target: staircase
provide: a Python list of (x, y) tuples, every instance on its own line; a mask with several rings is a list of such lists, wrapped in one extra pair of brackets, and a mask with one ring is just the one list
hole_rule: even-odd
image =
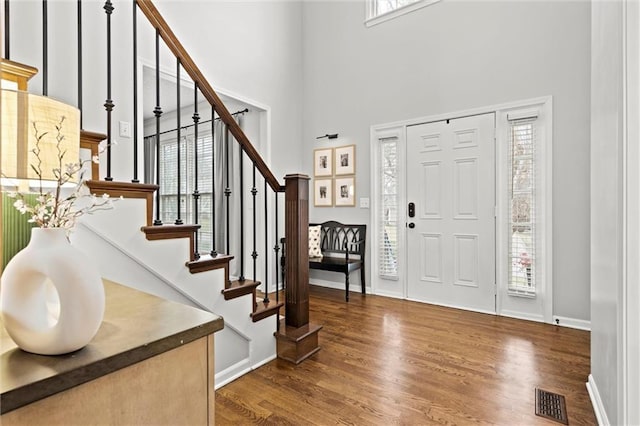
[[(83, 218), (72, 237), (72, 243), (93, 257), (99, 265), (103, 277), (162, 297), (208, 310), (222, 316), (225, 321), (225, 329), (216, 334), (216, 387), (220, 386), (276, 357), (281, 341), (288, 354), (293, 349), (289, 337), (302, 327), (311, 338), (294, 338), (293, 351), (299, 343), (308, 352), (305, 357), (317, 351), (317, 325), (308, 334), (308, 272), (306, 230), (308, 223), (308, 177), (290, 174), (281, 185), (150, 0), (133, 0), (133, 35), (132, 92), (120, 99), (112, 99), (113, 91), (123, 95), (123, 90), (111, 91), (120, 82), (113, 77), (112, 50), (126, 47), (112, 45), (112, 15), (118, 12), (111, 1), (107, 0), (101, 10), (96, 10), (95, 2), (77, 2), (78, 13), (68, 19), (78, 27), (77, 76), (77, 105), (82, 110), (83, 124), (97, 125), (100, 114), (106, 122), (105, 134), (82, 130), (80, 145), (88, 156), (97, 154), (100, 143), (108, 147), (99, 167), (95, 165), (88, 185), (92, 193), (121, 197), (114, 210)], [(197, 107), (199, 93), (211, 106), (211, 117), (224, 123), (229, 140), (234, 139), (241, 152), (240, 181), (242, 186), (242, 163), (253, 168), (252, 188), (232, 187), (228, 177), (230, 167), (219, 160), (212, 165), (202, 166), (226, 168), (227, 176), (223, 202), (227, 207), (235, 195), (242, 202), (253, 203), (252, 216), (244, 221), (247, 209), (240, 210), (240, 248), (239, 253), (220, 254), (215, 247), (208, 253), (202, 253), (198, 246), (202, 223), (212, 221), (214, 236), (217, 229), (229, 228), (229, 223), (238, 218), (205, 217), (199, 210), (202, 196), (196, 183), (192, 194), (181, 194), (180, 174), (185, 173), (178, 142), (177, 181), (177, 217), (173, 225), (161, 221), (161, 194), (168, 190), (160, 186), (160, 125), (163, 113), (159, 95), (160, 49), (161, 42), (170, 51), (176, 64), (178, 111), (180, 117), (180, 74), (183, 70), (193, 82), (195, 95), (193, 120), (197, 139), (200, 118)], [(154, 112), (156, 122), (155, 183), (140, 183), (142, 144), (138, 143), (141, 124), (138, 120), (138, 61), (139, 25), (145, 22), (155, 34), (156, 105)], [(84, 62), (82, 40), (87, 38), (86, 21), (95, 22), (95, 13), (103, 13), (106, 24), (106, 70), (92, 69), (96, 64)], [(20, 54), (11, 50), (11, 37), (20, 37), (19, 30), (5, 25), (5, 43), (2, 64), (3, 78), (17, 79), (20, 90), (27, 90), (26, 83), (34, 74), (35, 69), (16, 62)], [(279, 199), (284, 193), (287, 209), (284, 219), (286, 240), (299, 242), (300, 253), (287, 260), (286, 277), (279, 277)], [(132, 105), (133, 145), (115, 144), (113, 116), (119, 105)], [(45, 29), (43, 59), (43, 94), (48, 95), (48, 55), (65, 48), (48, 42)], [(98, 85), (107, 87), (105, 103), (87, 102), (94, 96), (83, 92)], [(286, 319), (282, 320), (279, 309), (286, 305), (279, 297), (282, 280), (287, 282)], [(36, 6), (33, 13), (43, 13), (42, 22), (46, 29), (49, 6), (45, 0), (42, 9)], [(121, 175), (115, 180), (113, 170), (124, 176), (122, 163), (132, 165), (129, 180)], [(194, 206), (193, 214), (183, 213), (183, 200), (190, 198)], [(263, 222), (266, 236), (258, 245), (256, 225)], [(239, 276), (230, 276), (230, 265), (234, 261), (241, 263)], [(244, 264), (253, 261), (253, 279), (245, 278)], [(255, 200), (264, 201), (264, 215), (259, 218)], [(5, 18), (10, 21), (11, 2), (5, 1)], [(259, 272), (255, 264), (260, 257), (265, 260), (264, 268)], [(196, 182), (198, 177), (198, 144), (194, 141), (196, 160)], [(246, 263), (245, 244), (253, 249)], [(271, 191), (274, 203), (267, 201)], [(212, 131), (211, 144), (223, 142), (214, 140)], [(269, 266), (269, 257), (276, 261)], [(262, 182), (256, 183), (256, 173)]]

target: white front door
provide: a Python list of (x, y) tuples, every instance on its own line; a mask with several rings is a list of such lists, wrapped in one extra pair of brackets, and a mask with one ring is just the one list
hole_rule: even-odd
[(407, 295), (409, 299), (472, 310), (495, 313), (495, 141), (495, 119), (493, 113), (407, 127), (407, 203), (414, 203), (407, 206)]

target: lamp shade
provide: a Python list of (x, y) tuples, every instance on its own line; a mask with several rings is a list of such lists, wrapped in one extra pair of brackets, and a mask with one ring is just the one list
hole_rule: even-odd
[[(2, 178), (35, 180), (40, 178), (35, 168), (40, 171), (42, 180), (57, 180), (53, 170), (63, 168), (65, 164), (79, 162), (80, 128), (80, 113), (78, 109), (51, 98), (36, 95), (21, 91), (1, 89), (0, 140), (0, 172)], [(38, 158), (34, 152), (39, 151)], [(55, 126), (60, 126), (59, 132)]]

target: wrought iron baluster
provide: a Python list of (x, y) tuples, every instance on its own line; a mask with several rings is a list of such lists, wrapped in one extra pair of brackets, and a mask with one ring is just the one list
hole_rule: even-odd
[(42, 92), (43, 96), (48, 96), (48, 4), (47, 0), (42, 0), (42, 19), (43, 41), (43, 59), (42, 74), (43, 72)]
[(156, 225), (162, 225), (161, 214), (161, 193), (164, 189), (160, 185), (160, 119), (162, 115), (162, 110), (160, 106), (160, 80), (159, 57), (159, 50), (160, 36), (159, 29), (156, 29), (155, 52), (156, 89), (156, 105), (153, 111), (156, 119), (156, 165), (155, 169), (156, 177), (156, 184), (158, 188), (156, 191), (156, 217), (153, 224)]
[(244, 270), (244, 204), (244, 184), (243, 161), (243, 155), (244, 153), (241, 145), (238, 143), (239, 153), (239, 179), (240, 195), (239, 193), (240, 201), (240, 267), (240, 274), (239, 281), (245, 281)]
[(4, 47), (4, 56), (6, 59), (10, 59), (10, 0), (4, 0), (4, 42), (5, 40)]
[(257, 281), (257, 259), (258, 255), (257, 250), (257, 239), (256, 230), (257, 226), (256, 213), (256, 198), (258, 191), (256, 187), (256, 167), (254, 163), (253, 168), (252, 182), (253, 182), (251, 193), (252, 195), (253, 213), (252, 211), (253, 232), (252, 230), (253, 238), (253, 249), (252, 253), (253, 265), (253, 281)]
[(264, 183), (264, 204), (265, 226), (265, 231), (264, 236), (265, 244), (264, 248), (265, 258), (264, 283), (265, 296), (263, 300), (264, 303), (269, 303), (268, 286), (268, 224), (268, 207), (267, 186), (267, 182), (265, 178)]
[(216, 157), (215, 153), (216, 149), (215, 126), (215, 110), (213, 106), (211, 106), (211, 132), (212, 154), (212, 198), (211, 202), (212, 208), (211, 218), (212, 228), (212, 249), (210, 253), (212, 257), (217, 257), (216, 244), (216, 166), (215, 168), (216, 161)]
[(180, 59), (176, 58), (176, 92), (177, 112), (176, 116), (177, 144), (177, 217), (175, 221), (175, 225), (182, 225), (183, 223), (181, 216), (181, 141), (181, 110), (180, 93), (181, 89), (180, 74)]
[(84, 127), (83, 126), (83, 66), (82, 47), (83, 45), (82, 34), (82, 0), (77, 0), (77, 80), (77, 92), (78, 98), (77, 105), (80, 112), (80, 128)]
[(136, 0), (132, 0), (133, 37), (133, 114), (133, 174), (132, 183), (139, 183), (138, 174), (138, 74), (137, 66), (138, 62), (137, 57), (137, 5)]
[(276, 303), (280, 302), (279, 301), (279, 290), (278, 269), (279, 271), (278, 265), (278, 261), (279, 257), (278, 257), (280, 249), (278, 237), (278, 192), (274, 191), (275, 207), (274, 205), (275, 223), (274, 236), (275, 242), (274, 249), (275, 255), (274, 259), (275, 267), (275, 283), (276, 299)]
[[(198, 156), (198, 141), (199, 129), (198, 124), (200, 120), (200, 116), (198, 110), (198, 84), (194, 82), (194, 112), (192, 117), (194, 124), (194, 190), (192, 194), (194, 205), (194, 223), (199, 225), (199, 206), (200, 194), (198, 185), (199, 179)], [(197, 228), (195, 232), (194, 253), (195, 259), (200, 258), (199, 249), (199, 231)]]
[(107, 170), (107, 175), (105, 178), (106, 181), (112, 181), (111, 169), (112, 121), (112, 112), (115, 106), (111, 98), (112, 90), (112, 79), (111, 70), (112, 66), (111, 61), (111, 16), (114, 10), (114, 7), (111, 0), (106, 0), (104, 7), (107, 19), (107, 98), (104, 105), (107, 115), (107, 162), (106, 166)]
[(225, 182), (226, 186), (224, 192), (226, 199), (226, 254), (230, 254), (230, 197), (232, 192), (230, 187), (229, 164), (229, 131), (227, 126), (225, 126)]

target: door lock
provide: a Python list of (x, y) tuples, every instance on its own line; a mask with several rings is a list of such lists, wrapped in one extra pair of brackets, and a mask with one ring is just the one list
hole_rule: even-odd
[(408, 226), (410, 229), (414, 229), (415, 227), (415, 223), (411, 222), (408, 224)]
[(408, 216), (411, 217), (415, 217), (415, 203), (411, 202), (408, 205)]

